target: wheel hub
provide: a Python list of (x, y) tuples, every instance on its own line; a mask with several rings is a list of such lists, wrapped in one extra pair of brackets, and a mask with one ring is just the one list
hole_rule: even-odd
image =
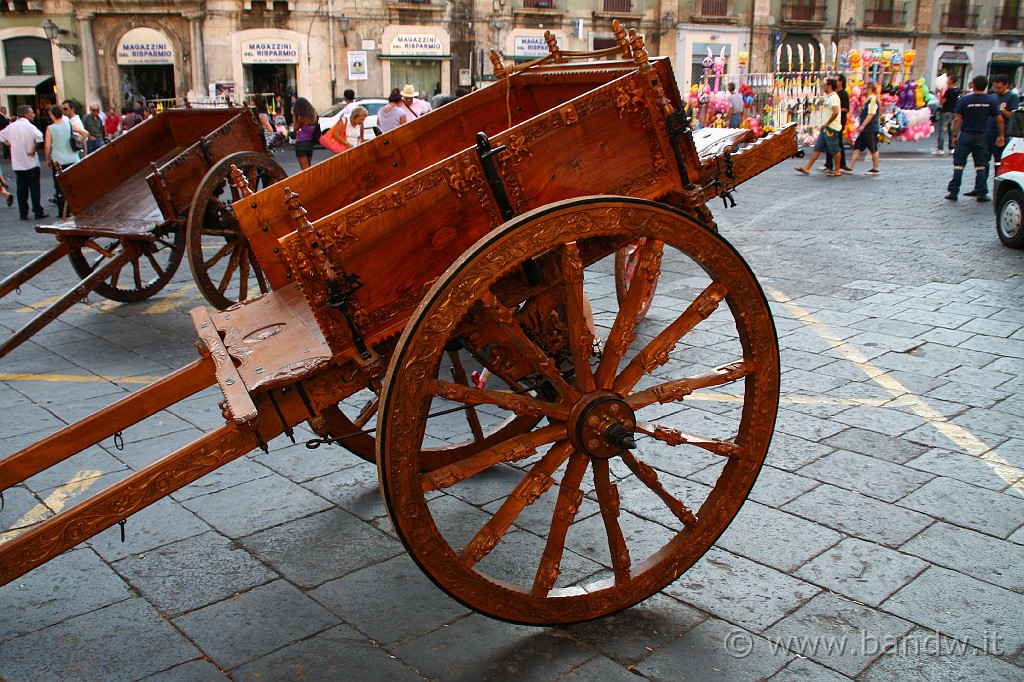
[(1000, 222), (1000, 226), (1005, 237), (1013, 239), (1021, 228), (1021, 220), (1022, 218), (1020, 205), (1013, 201), (1009, 201), (1003, 206)]
[(591, 457), (609, 459), (628, 449), (637, 447), (633, 436), (636, 424), (635, 414), (628, 404), (616, 395), (605, 391), (599, 391), (584, 396), (570, 413), (567, 425), (567, 430), (570, 442), (580, 451)]

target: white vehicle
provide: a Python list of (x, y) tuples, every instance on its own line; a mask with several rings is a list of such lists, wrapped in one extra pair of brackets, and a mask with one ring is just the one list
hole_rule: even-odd
[[(387, 104), (388, 99), (379, 99), (367, 98), (365, 99), (357, 99), (355, 103), (366, 108), (368, 113), (367, 119), (364, 123), (364, 139), (369, 140), (376, 136), (375, 129), (377, 122), (377, 112)], [(333, 105), (319, 113), (319, 123), (321, 131), (326, 134), (338, 120), (347, 104), (343, 101)]]
[(994, 205), (996, 217), (996, 227), (999, 238), (1006, 245), (1013, 248), (1024, 248), (1024, 227), (1021, 220), (1024, 215), (1024, 138), (1012, 137), (1004, 150), (1001, 160), (999, 173), (994, 179)]

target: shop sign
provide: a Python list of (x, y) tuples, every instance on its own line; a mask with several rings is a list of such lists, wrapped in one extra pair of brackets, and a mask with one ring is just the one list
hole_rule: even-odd
[(939, 60), (940, 63), (961, 64), (971, 64), (971, 60), (967, 52), (961, 51), (952, 51), (948, 50), (941, 53)]
[(153, 29), (143, 27), (130, 30), (124, 34), (118, 44), (116, 52), (116, 60), (119, 65), (158, 65), (174, 63), (174, 54), (170, 43), (164, 35)]
[(991, 56), (991, 62), (1004, 63), (1019, 63), (1024, 61), (1024, 55), (1019, 53), (997, 52), (993, 52)]
[(549, 55), (549, 47), (543, 35), (535, 36), (515, 36), (514, 41), (514, 58), (530, 58), (543, 57)]
[(246, 64), (295, 64), (299, 63), (298, 52), (298, 46), (296, 42), (277, 39), (258, 38), (243, 41), (241, 45), (241, 63)]
[(389, 55), (415, 56), (440, 56), (444, 54), (444, 47), (436, 34), (428, 33), (398, 33), (389, 42)]

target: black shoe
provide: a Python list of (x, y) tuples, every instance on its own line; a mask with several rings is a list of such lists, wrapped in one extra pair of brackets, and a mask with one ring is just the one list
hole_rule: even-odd
[(57, 202), (57, 198), (53, 196), (52, 196), (48, 198), (48, 202), (54, 204), (58, 203)]
[(20, 216), (20, 220), (25, 221), (29, 220), (29, 217), (27, 216)]
[(990, 196), (988, 194), (984, 194), (982, 195), (978, 195), (977, 198), (977, 202), (982, 203), (986, 202), (990, 202), (991, 200)]
[(15, 200), (13, 195), (8, 195), (6, 202), (7, 202), (7, 206), (9, 207), (13, 206)]
[(41, 219), (49, 217), (49, 215), (48, 214), (44, 212), (44, 213), (35, 214), (34, 218), (37, 219)]
[(954, 193), (950, 193), (945, 196), (946, 201), (947, 200), (952, 201), (956, 201), (958, 200), (958, 196)]
[(969, 197), (976, 197), (981, 195), (982, 194), (975, 190), (971, 190), (973, 191), (965, 192), (962, 196)]

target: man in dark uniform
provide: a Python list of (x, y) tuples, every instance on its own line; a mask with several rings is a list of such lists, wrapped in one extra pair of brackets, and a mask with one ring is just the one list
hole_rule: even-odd
[[(1007, 141), (1005, 133), (1009, 131), (1011, 117), (1019, 105), (1019, 96), (1010, 90), (1010, 78), (1005, 74), (996, 74), (992, 78), (993, 93), (999, 105), (999, 114), (988, 122), (987, 136), (990, 155), (993, 161), (994, 170), (993, 175), (998, 174), (999, 170), (1001, 157)], [(996, 145), (997, 127), (996, 118), (1003, 118), (1004, 126), (1004, 144)]]
[(990, 202), (987, 186), (989, 153), (988, 149), (987, 128), (990, 119), (996, 117), (997, 132), (996, 145), (1001, 146), (1005, 143), (1003, 117), (999, 116), (999, 106), (995, 97), (985, 93), (989, 81), (984, 75), (978, 75), (972, 80), (972, 93), (961, 97), (957, 103), (953, 129), (953, 142), (955, 146), (953, 157), (954, 169), (953, 176), (948, 186), (947, 200), (957, 201), (967, 157), (971, 155), (976, 171), (975, 187), (969, 195), (976, 196), (978, 202)]

